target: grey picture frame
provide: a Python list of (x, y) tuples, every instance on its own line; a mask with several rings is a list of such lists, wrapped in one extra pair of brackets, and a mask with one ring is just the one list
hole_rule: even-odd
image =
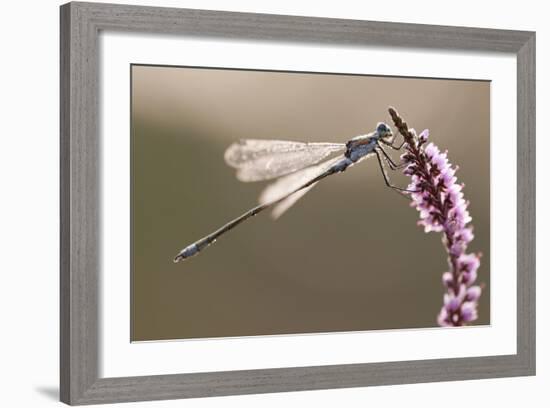
[[(229, 12), (72, 2), (60, 7), (60, 185), (60, 296), (60, 400), (71, 405), (107, 403), (352, 387), (535, 375), (535, 32), (395, 23)], [(99, 95), (99, 33), (103, 30), (261, 40), (361, 46), (369, 45), (513, 53), (517, 59), (517, 353), (513, 355), (270, 369), (114, 378), (99, 378), (99, 249), (100, 245), (99, 214)]]

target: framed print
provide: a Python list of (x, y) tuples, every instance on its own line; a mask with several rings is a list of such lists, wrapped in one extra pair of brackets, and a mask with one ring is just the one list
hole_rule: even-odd
[(535, 34), (530, 32), (88, 3), (69, 3), (61, 7), (61, 400), (70, 405), (182, 398), (530, 375), (535, 374)]

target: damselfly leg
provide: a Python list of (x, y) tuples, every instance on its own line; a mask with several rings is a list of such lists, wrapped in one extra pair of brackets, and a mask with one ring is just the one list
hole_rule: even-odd
[(391, 183), (387, 174), (384, 166), (382, 157), (379, 152), (379, 148), (375, 148), (374, 151), (377, 157), (380, 169), (384, 179), (386, 186), (393, 189), (393, 190), (397, 192), (401, 195), (405, 195), (405, 193), (414, 193), (421, 192), (418, 190), (411, 190), (395, 186)]
[(395, 163), (389, 154), (385, 151), (381, 145), (378, 145), (378, 146), (384, 155), (388, 164), (392, 171), (393, 170), (398, 170), (403, 168), (407, 166), (407, 163), (403, 162), (401, 162), (398, 164)]
[(397, 146), (395, 145), (394, 144), (397, 135), (394, 135), (394, 136), (391, 141), (387, 141), (382, 139), (380, 141), (391, 148), (395, 150), (401, 150), (405, 143), (405, 140), (403, 140), (401, 144)]

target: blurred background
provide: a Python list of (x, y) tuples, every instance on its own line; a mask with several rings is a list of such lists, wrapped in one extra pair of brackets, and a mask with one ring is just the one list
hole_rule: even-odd
[[(440, 277), (448, 268), (440, 233), (425, 234), (416, 224), (419, 215), (406, 200), (385, 186), (376, 158), (367, 160), (343, 173), (322, 181), (276, 222), (265, 212), (237, 227), (201, 254), (177, 265), (171, 261), (179, 250), (256, 205), (259, 193), (269, 182), (243, 183), (235, 179), (235, 172), (224, 163), (223, 153), (230, 144), (242, 138), (252, 138), (330, 142), (344, 142), (355, 136), (371, 132), (379, 121), (391, 122), (386, 108), (393, 105), (414, 129), (430, 128), (430, 139), (443, 150), (448, 149), (451, 163), (461, 166), (457, 176), (465, 185), (465, 196), (470, 202), (475, 238), (468, 250), (483, 253), (478, 281), (485, 284), (476, 324), (490, 324), (490, 82), (429, 79), (132, 65), (132, 308), (131, 341), (435, 327), (444, 292)], [(396, 172), (389, 172), (394, 184), (406, 187), (408, 179)]]

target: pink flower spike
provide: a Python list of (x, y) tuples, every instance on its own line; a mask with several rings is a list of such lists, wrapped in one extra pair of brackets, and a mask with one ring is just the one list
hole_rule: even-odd
[(458, 168), (450, 163), (448, 150), (442, 152), (432, 141), (424, 146), (428, 139), (429, 131), (425, 130), (417, 137), (394, 109), (390, 107), (389, 111), (395, 125), (404, 138), (406, 153), (400, 157), (406, 165), (404, 172), (411, 180), (408, 189), (421, 191), (410, 194), (411, 206), (419, 212), (420, 218), (418, 225), (424, 228), (424, 232), (442, 232), (444, 245), (447, 252), (450, 269), (443, 274), (442, 279), (446, 291), (442, 308), (437, 316), (437, 323), (441, 326), (460, 326), (478, 319), (477, 304), (482, 292), (480, 286), (474, 286), (480, 264), (480, 255), (466, 253), (468, 244), (475, 238), (471, 226), (467, 225), (473, 220), (468, 210), (469, 203), (464, 198), (464, 184), (458, 182), (456, 175)]

